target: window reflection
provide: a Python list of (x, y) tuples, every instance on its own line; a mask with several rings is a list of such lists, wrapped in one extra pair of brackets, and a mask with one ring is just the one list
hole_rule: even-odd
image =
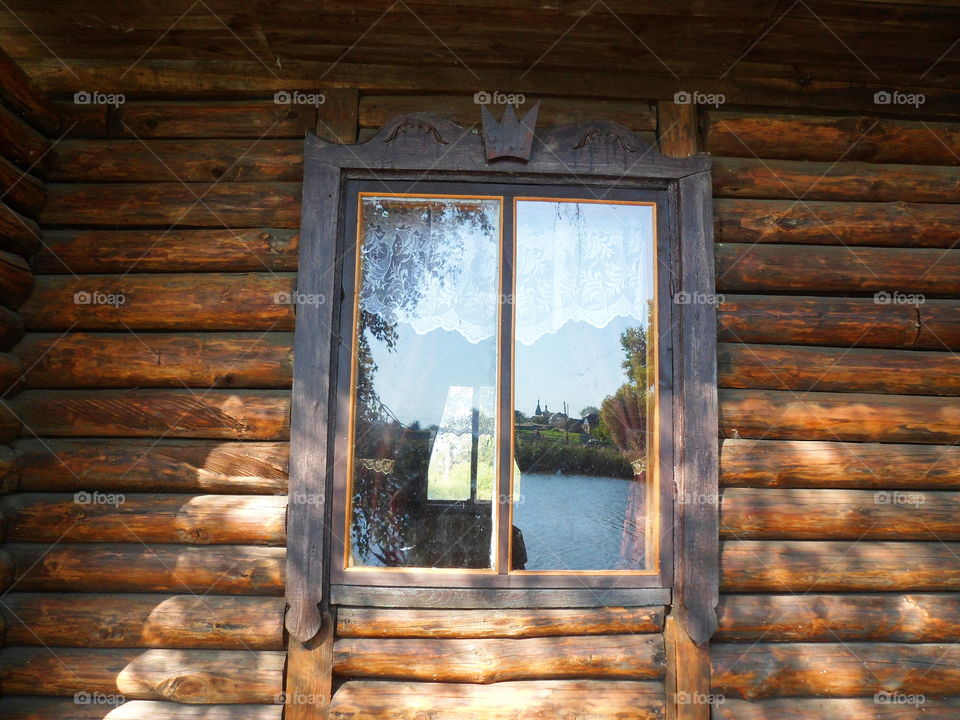
[(515, 559), (514, 570), (644, 570), (654, 561), (648, 517), (654, 501), (650, 458), (655, 456), (651, 446), (655, 372), (652, 326), (654, 314), (654, 216), (651, 204), (520, 199), (516, 203), (516, 258), (514, 418), (515, 493), (518, 479), (523, 483), (513, 505), (513, 520), (527, 557), (522, 565)]
[(350, 565), (382, 567), (491, 568), (494, 520), (495, 426), (499, 285), (500, 199), (361, 195), (358, 241), (360, 245), (353, 413), (353, 455), (349, 513)]

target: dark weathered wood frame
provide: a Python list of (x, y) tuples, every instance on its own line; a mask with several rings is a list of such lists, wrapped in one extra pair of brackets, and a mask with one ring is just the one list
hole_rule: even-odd
[(499, 160), (487, 163), (480, 134), (431, 115), (408, 115), (392, 120), (370, 141), (356, 146), (339, 145), (307, 136), (298, 293), (321, 300), (297, 306), (289, 493), (286, 625), (293, 639), (305, 643), (316, 636), (329, 603), (330, 509), (328, 495), (334, 462), (334, 431), (329, 421), (336, 402), (338, 315), (342, 253), (337, 247), (344, 228), (343, 194), (348, 181), (387, 179), (415, 184), (422, 179), (462, 182), (491, 182), (659, 189), (668, 192), (671, 234), (659, 241), (669, 243), (670, 267), (660, 270), (660, 283), (668, 283), (670, 297), (685, 296), (706, 301), (675, 304), (667, 371), (673, 374), (673, 480), (675, 497), (698, 500), (674, 506), (675, 584), (688, 590), (678, 599), (684, 606), (680, 614), (692, 637), (707, 639), (714, 629), (718, 576), (717, 534), (716, 343), (710, 193), (710, 159), (703, 155), (682, 159), (667, 158), (650, 148), (625, 127), (614, 123), (589, 123), (550, 130), (535, 139), (530, 161)]

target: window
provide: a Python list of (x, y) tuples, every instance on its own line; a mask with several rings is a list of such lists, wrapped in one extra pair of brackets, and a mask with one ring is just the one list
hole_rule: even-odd
[[(676, 294), (701, 297), (712, 291), (707, 158), (675, 160), (653, 154), (627, 130), (611, 123), (558, 129), (542, 138), (529, 162), (485, 160), (481, 137), (433, 117), (398, 118), (363, 146), (345, 147), (308, 139), (299, 292), (332, 300), (298, 306), (292, 431), (288, 567), (288, 628), (298, 638), (317, 628), (316, 604), (356, 588), (526, 590), (523, 603), (536, 604), (532, 591), (566, 593), (563, 602), (605, 603), (595, 589), (662, 593), (671, 587), (675, 570), (674, 545), (710, 535), (710, 517), (683, 536), (684, 522), (706, 508), (675, 506), (674, 496), (697, 483), (717, 483), (709, 461), (717, 443), (683, 409), (693, 406), (709, 428), (714, 367), (714, 306), (674, 303)], [(691, 560), (682, 571), (702, 574)], [(691, 345), (698, 332), (710, 341)]]

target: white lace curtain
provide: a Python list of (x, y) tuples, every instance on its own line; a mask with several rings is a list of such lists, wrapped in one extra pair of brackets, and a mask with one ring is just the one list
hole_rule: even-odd
[[(408, 322), (421, 335), (436, 329), (456, 331), (473, 344), (496, 336), (500, 297), (499, 280), (499, 203), (495, 200), (399, 198), (367, 198), (363, 206), (363, 279), (360, 295), (361, 308), (390, 322)], [(581, 321), (602, 328), (619, 315), (646, 319), (653, 292), (653, 216), (651, 206), (643, 205), (541, 201), (517, 202), (516, 338), (527, 346), (569, 322)]]

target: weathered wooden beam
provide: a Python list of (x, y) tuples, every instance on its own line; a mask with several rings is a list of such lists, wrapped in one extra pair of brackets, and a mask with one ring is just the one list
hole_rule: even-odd
[(14, 354), (8, 353), (0, 353), (0, 396), (14, 392), (22, 386), (22, 378), (23, 368), (20, 357)]
[(720, 538), (735, 539), (854, 540), (960, 540), (960, 493), (928, 491), (742, 488), (728, 488), (722, 494)]
[(40, 230), (38, 224), (33, 220), (22, 215), (4, 203), (0, 202), (0, 249), (26, 256), (32, 255), (41, 246), (40, 239)]
[(935, 353), (919, 351), (750, 344), (723, 343), (718, 346), (718, 382), (721, 387), (802, 391), (829, 391), (932, 395), (960, 395), (960, 358), (950, 353)]
[(804, 696), (847, 697), (872, 697), (879, 692), (932, 695), (951, 695), (960, 681), (960, 646), (878, 643), (826, 643), (812, 644), (788, 643), (784, 644), (760, 644), (747, 648), (734, 644), (717, 644), (713, 646), (712, 660), (715, 691), (724, 695), (749, 699)]
[(242, 331), (293, 330), (295, 301), (299, 298), (294, 292), (295, 276), (288, 273), (212, 274), (184, 274), (37, 276), (32, 296), (18, 310), (31, 330), (235, 330)]
[(243, 440), (286, 440), (289, 436), (290, 393), (279, 390), (214, 390), (198, 391), (169, 389), (145, 390), (27, 390), (9, 402), (17, 417), (37, 436), (83, 437), (90, 436), (232, 439)]
[(925, 698), (921, 706), (916, 699), (904, 696), (896, 703), (889, 693), (879, 704), (876, 698), (795, 698), (751, 701), (735, 698), (726, 698), (724, 702), (715, 707), (713, 720), (808, 720), (812, 718), (842, 718), (846, 720), (912, 720), (919, 715), (926, 720), (953, 720), (960, 711), (960, 698)]
[(7, 626), (5, 644), (50, 647), (272, 650), (283, 650), (283, 615), (285, 607), (282, 598), (211, 595), (102, 594), (68, 593), (57, 594), (12, 592), (4, 596), (0, 609)]
[(47, 201), (38, 219), (42, 225), (139, 226), (247, 227), (272, 226), (282, 228), (298, 228), (300, 213), (300, 183), (286, 182), (272, 182), (192, 183), (186, 186), (177, 182), (154, 183), (52, 184), (47, 187)]
[(960, 447), (954, 446), (881, 443), (855, 443), (771, 440), (740, 440), (727, 438), (721, 442), (721, 484), (728, 486), (755, 487), (817, 487), (895, 489), (960, 489)]
[(897, 297), (910, 295), (922, 303), (927, 295), (957, 295), (956, 279), (960, 273), (960, 250), (887, 248), (834, 247), (806, 245), (720, 243), (715, 246), (718, 291), (724, 292), (761, 293), (786, 293), (791, 292), (840, 294), (850, 292), (875, 292), (879, 302), (896, 303)]
[(908, 348), (942, 350), (960, 348), (960, 302), (953, 300), (927, 300), (922, 304), (890, 304), (878, 302), (873, 298), (854, 298), (752, 295), (725, 295), (718, 309), (718, 337), (723, 342), (789, 344), (850, 347)]
[(316, 125), (313, 131), (316, 136), (328, 141), (349, 144), (356, 143), (359, 125), (359, 92), (357, 88), (331, 88), (324, 91), (324, 102), (316, 108)]
[(271, 228), (253, 229), (129, 230), (47, 230), (43, 230), (43, 246), (32, 260), (32, 266), (37, 274), (94, 273), (223, 272), (296, 271), (299, 234), (296, 230)]
[(16, 591), (123, 592), (180, 592), (249, 595), (282, 595), (286, 551), (282, 548), (235, 546), (196, 546), (155, 544), (148, 547), (139, 543), (107, 544), (65, 544), (52, 546), (46, 543), (9, 543), (4, 546), (14, 563)]
[(0, 51), (0, 77), (4, 78), (0, 86), (0, 98), (17, 114), (42, 133), (48, 136), (54, 135), (60, 127), (60, 118), (56, 108), (46, 94), (17, 63), (6, 52)]
[(816, 392), (799, 395), (786, 391), (728, 389), (720, 391), (720, 432), (725, 437), (806, 440), (823, 440), (936, 444), (951, 444), (960, 440), (960, 407), (951, 399), (938, 397)]
[(9, 308), (16, 309), (28, 298), (34, 285), (34, 277), (26, 261), (18, 255), (0, 249), (0, 303)]
[(960, 639), (960, 594), (910, 594), (840, 595), (727, 595), (722, 598), (719, 610), (720, 625), (716, 638), (722, 642), (874, 642), (953, 643)]
[(303, 140), (268, 139), (251, 144), (250, 140), (180, 140), (152, 139), (145, 141), (136, 139), (95, 140), (81, 139), (65, 140), (58, 144), (56, 163), (47, 175), (48, 181), (65, 182), (107, 182), (114, 183), (137, 182), (177, 182), (196, 183), (223, 182), (299, 182), (303, 171)]
[(21, 168), (43, 177), (52, 160), (50, 152), (51, 142), (39, 132), (30, 126), (4, 106), (0, 105), (0, 155)]
[(957, 561), (960, 544), (903, 542), (793, 541), (729, 541), (722, 542), (722, 588), (724, 592), (759, 592), (763, 593), (953, 591), (960, 589), (960, 565)]
[(13, 696), (0, 699), (0, 715), (9, 720), (63, 720), (67, 718), (74, 720), (281, 720), (282, 706), (242, 704), (228, 705), (191, 705), (174, 702), (139, 700), (131, 700), (118, 705), (98, 704), (78, 705), (73, 698), (61, 698), (30, 696)]
[(7, 524), (5, 539), (12, 542), (122, 542), (256, 545), (281, 546), (285, 544), (285, 520), (287, 500), (284, 496), (200, 495), (168, 494), (156, 495), (104, 493), (98, 489), (71, 494), (46, 493), (18, 493), (0, 498), (0, 505)]
[(880, 165), (856, 162), (817, 162), (751, 158), (714, 158), (712, 180), (715, 197), (729, 197), (815, 201), (830, 200), (885, 202), (946, 203), (960, 201), (960, 168), (914, 165)]
[(579, 635), (602, 635), (636, 633), (657, 633), (663, 629), (664, 611), (659, 607), (641, 607), (637, 608), (609, 607), (582, 609), (446, 610), (341, 607), (337, 614), (337, 637), (393, 638), (516, 638)]
[(272, 703), (281, 691), (285, 653), (274, 651), (249, 652), (245, 650), (234, 651), (142, 649), (89, 649), (59, 648), (52, 654), (47, 648), (7, 647), (0, 650), (0, 674), (6, 695), (71, 695), (84, 692), (91, 693), (120, 694), (129, 699), (163, 700), (193, 704), (242, 703)]
[(960, 146), (960, 126), (953, 123), (925, 122), (861, 116), (788, 115), (729, 111), (711, 111), (707, 117), (707, 151), (717, 156), (756, 157), (790, 160), (836, 161), (840, 159), (876, 163), (908, 163), (920, 165), (960, 165), (954, 149)]
[(330, 704), (333, 693), (333, 648), (336, 622), (334, 618), (335, 610), (323, 612), (320, 630), (316, 636), (305, 642), (289, 636), (287, 654), (286, 679), (284, 701), (284, 720), (328, 720)]
[[(272, 332), (268, 333), (144, 333), (140, 335), (117, 333), (28, 334), (14, 349), (14, 359), (28, 369), (25, 378), (27, 386), (35, 388), (125, 387), (268, 388), (289, 388), (292, 380), (293, 333)], [(5, 374), (0, 372), (0, 388)]]
[(44, 184), (29, 173), (0, 156), (0, 197), (15, 210), (28, 216), (35, 217), (44, 204), (46, 193)]
[(779, 200), (733, 199), (714, 199), (715, 239), (724, 242), (809, 244), (826, 245), (914, 247), (932, 247), (953, 248), (960, 239), (960, 204), (907, 203), (903, 202), (873, 203)]
[(663, 679), (665, 670), (663, 639), (659, 634), (643, 635), (564, 637), (509, 639), (399, 639), (347, 638), (335, 640), (333, 651), (333, 668), (337, 675), (349, 678), (383, 678), (424, 681), (487, 683), (515, 680), (579, 678), (592, 678), (648, 680)]
[(286, 492), (289, 449), (288, 443), (252, 442), (229, 442), (204, 440), (68, 439), (19, 440), (14, 444), (15, 458), (7, 458), (0, 449), (0, 471), (4, 476), (20, 475), (20, 489), (27, 491), (71, 491), (97, 489), (102, 491), (159, 492), (197, 492), (227, 494), (274, 494)]
[(579, 716), (599, 720), (658, 720), (663, 717), (664, 691), (662, 683), (650, 682), (578, 680), (545, 680), (541, 681), (515, 681), (489, 685), (372, 681), (350, 681), (341, 686), (334, 695), (330, 713), (331, 720), (419, 720), (425, 713), (440, 712), (445, 720), (469, 720), (480, 717), (486, 720), (516, 720), (528, 718), (537, 720), (560, 717), (565, 713), (575, 712)]
[(330, 587), (330, 604), (365, 607), (437, 609), (443, 608), (468, 609), (547, 608), (578, 608), (663, 606), (671, 604), (671, 590), (662, 588), (614, 588), (602, 590), (583, 588), (560, 589), (444, 588), (384, 587), (336, 584)]

